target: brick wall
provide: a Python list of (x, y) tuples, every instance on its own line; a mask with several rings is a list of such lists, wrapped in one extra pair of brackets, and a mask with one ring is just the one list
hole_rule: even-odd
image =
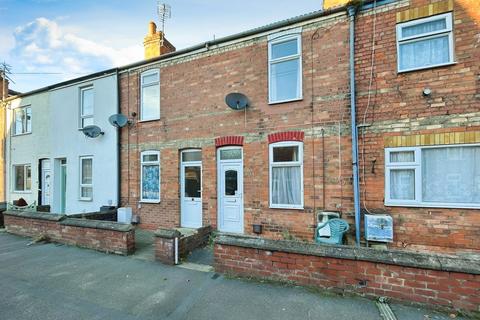
[[(133, 125), (121, 130), (122, 205), (131, 206), (140, 219), (140, 227), (152, 229), (180, 227), (179, 183), (180, 151), (189, 148), (202, 149), (203, 183), (202, 189), (203, 224), (217, 228), (217, 166), (215, 138), (227, 136), (244, 136), (244, 217), (245, 233), (252, 234), (252, 224), (262, 224), (265, 237), (280, 238), (286, 233), (302, 239), (313, 239), (316, 211), (322, 209), (339, 211), (350, 220), (352, 207), (351, 190), (351, 168), (348, 96), (348, 23), (345, 13), (340, 13), (327, 18), (306, 23), (303, 29), (303, 100), (289, 103), (268, 105), (267, 38), (262, 36), (228, 45), (213, 46), (206, 52), (161, 61), (148, 67), (161, 67), (161, 119), (157, 121), (139, 122), (135, 120)], [(284, 131), (304, 131), (304, 210), (269, 209), (268, 134)], [(160, 149), (161, 169), (161, 202), (157, 204), (139, 203), (140, 182), (139, 151)], [(122, 114), (139, 113), (139, 73), (148, 68), (144, 67), (120, 73)], [(247, 95), (251, 104), (245, 112), (232, 110), (226, 106), (224, 99), (229, 92), (241, 92)]]
[[(385, 166), (384, 153), (386, 138), (404, 137), (404, 141), (410, 137), (421, 134), (472, 132), (480, 130), (480, 88), (478, 77), (480, 70), (480, 51), (478, 47), (478, 41), (480, 33), (480, 2), (465, 0), (445, 1), (412, 0), (400, 2), (396, 9), (386, 11), (379, 8), (375, 16), (371, 11), (360, 14), (357, 19), (356, 66), (358, 102), (358, 123), (369, 125), (359, 132), (361, 199), (368, 210), (374, 212), (387, 212), (394, 217), (394, 241), (393, 246), (409, 250), (448, 251), (478, 251), (480, 247), (480, 219), (479, 210), (465, 209), (389, 207), (384, 205), (384, 186)], [(453, 65), (397, 74), (396, 33), (397, 13), (400, 18), (421, 16), (422, 14), (451, 7), (453, 8), (455, 59), (457, 63)], [(372, 82), (370, 77), (372, 69), (372, 34), (375, 20), (375, 45)], [(421, 94), (424, 88), (429, 88), (433, 91), (431, 97), (425, 97)], [(421, 9), (431, 4), (431, 11)]]
[(120, 254), (124, 255), (131, 254), (135, 251), (135, 231), (130, 225), (122, 225), (112, 222), (99, 221), (69, 218), (65, 218), (65, 216), (34, 212), (5, 212), (5, 223), (6, 231), (10, 233), (29, 237), (46, 236), (49, 241), (56, 242), (88, 248), (110, 253)]
[(436, 255), (429, 256), (399, 251), (381, 251), (365, 248), (354, 248), (323, 246), (286, 241), (276, 242), (265, 240), (227, 236), (220, 236), (215, 245), (215, 271), (239, 276), (290, 282), (296, 284), (331, 290), (340, 293), (351, 293), (373, 298), (382, 296), (389, 297), (395, 300), (468, 311), (480, 312), (480, 266), (478, 261), (461, 258)]

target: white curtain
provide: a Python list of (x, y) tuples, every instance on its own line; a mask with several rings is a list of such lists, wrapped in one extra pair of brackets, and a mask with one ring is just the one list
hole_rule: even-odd
[(427, 22), (414, 25), (402, 28), (402, 38), (433, 32), (442, 30), (446, 29), (446, 20), (447, 19), (443, 18), (441, 19)]
[(390, 170), (390, 195), (391, 199), (398, 200), (415, 200), (415, 169), (402, 169), (400, 170)]
[(408, 43), (400, 44), (400, 69), (402, 70), (445, 63), (450, 62), (449, 53), (449, 40), (448, 35), (440, 37), (412, 42)]
[(272, 167), (272, 204), (293, 205), (301, 205), (301, 170), (300, 166), (294, 166), (290, 167)]
[(394, 163), (403, 162), (413, 162), (415, 161), (414, 156), (414, 151), (401, 151), (399, 152), (390, 152), (390, 162)]
[(460, 203), (480, 203), (480, 147), (453, 147), (449, 148), (440, 148), (426, 149), (422, 150), (422, 184), (423, 202), (429, 202)]

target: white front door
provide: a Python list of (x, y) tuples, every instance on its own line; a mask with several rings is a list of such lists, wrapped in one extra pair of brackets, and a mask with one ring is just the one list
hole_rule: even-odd
[(50, 161), (48, 160), (42, 160), (41, 185), (41, 205), (50, 205), (51, 203), (51, 190), (52, 178), (50, 166)]
[(243, 183), (243, 170), (242, 149), (237, 147), (226, 147), (218, 150), (218, 201), (219, 208), (218, 212), (219, 218), (219, 230), (225, 232), (240, 233), (244, 233)]
[(201, 151), (197, 150), (190, 150), (188, 151), (183, 151), (181, 155), (182, 159), (180, 179), (181, 191), (181, 226), (189, 228), (198, 228), (202, 227), (202, 176)]

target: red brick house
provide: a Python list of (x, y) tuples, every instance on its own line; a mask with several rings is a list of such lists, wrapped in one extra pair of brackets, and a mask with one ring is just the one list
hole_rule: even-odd
[[(354, 231), (354, 195), (352, 187), (352, 138), (350, 125), (349, 19), (344, 1), (338, 6), (178, 51), (152, 25), (146, 40), (146, 60), (120, 69), (120, 111), (131, 119), (132, 124), (121, 130), (121, 204), (133, 208), (143, 228), (212, 226), (220, 231), (253, 234), (255, 225), (262, 225), (261, 236), (272, 238), (294, 238), (312, 240), (319, 211), (336, 211), (349, 222)], [(479, 128), (479, 21), (471, 1), (384, 0), (365, 4), (356, 17), (355, 62), (359, 143), (360, 195), (362, 212), (389, 213), (394, 217), (394, 245), (414, 249), (479, 250), (480, 204), (479, 152), (474, 143), (480, 143)], [(444, 192), (451, 192), (460, 181), (474, 177), (467, 188), (470, 198), (444, 198), (437, 187), (422, 196), (421, 190), (431, 184), (430, 180), (448, 169), (458, 178), (446, 178), (437, 184), (446, 185)], [(234, 111), (226, 105), (225, 98), (229, 93), (243, 93), (248, 99), (248, 108)], [(453, 162), (441, 167), (443, 152), (470, 164), (461, 172), (453, 170)], [(458, 141), (464, 149), (446, 148), (429, 158), (430, 150), (423, 151), (426, 145), (450, 146)], [(433, 173), (429, 175), (421, 167), (431, 162)], [(157, 57), (148, 56), (153, 51), (161, 54)], [(326, 7), (339, 1), (325, 1)], [(152, 51), (151, 45), (161, 47)]]

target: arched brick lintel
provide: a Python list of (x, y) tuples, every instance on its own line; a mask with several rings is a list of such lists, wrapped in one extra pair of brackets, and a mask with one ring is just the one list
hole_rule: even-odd
[(225, 137), (220, 137), (215, 139), (215, 145), (218, 149), (218, 147), (233, 145), (236, 146), (243, 146), (244, 142), (244, 137), (242, 136), (223, 136)]
[(304, 132), (300, 131), (289, 131), (287, 132), (281, 132), (270, 134), (268, 136), (268, 140), (269, 144), (285, 141), (303, 141), (304, 139)]

